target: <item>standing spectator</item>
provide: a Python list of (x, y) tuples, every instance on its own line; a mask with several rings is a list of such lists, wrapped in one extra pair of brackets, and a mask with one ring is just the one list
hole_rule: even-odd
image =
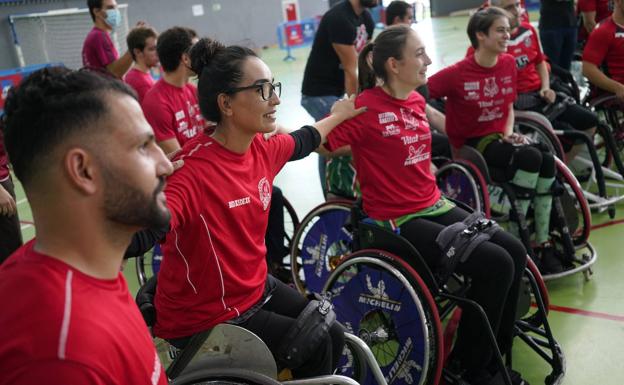
[(577, 20), (575, 10), (575, 0), (542, 0), (540, 8), (539, 31), (544, 52), (552, 63), (569, 71), (577, 41)]
[(183, 27), (174, 27), (165, 31), (159, 36), (157, 44), (157, 51), (163, 71), (162, 77), (145, 95), (142, 105), (146, 117), (154, 131), (158, 145), (168, 154), (180, 149), (187, 141), (203, 131), (205, 124), (198, 107), (197, 92), (196, 87), (188, 82), (190, 77), (194, 75), (191, 69), (189, 51), (193, 44), (193, 37), (194, 31)]
[(0, 264), (19, 247), (22, 243), (21, 229), (18, 215), (13, 183), (11, 177), (8, 165), (9, 161), (5, 151), (2, 131), (0, 129), (0, 235)]
[(154, 85), (154, 81), (150, 73), (150, 69), (157, 66), (159, 62), (156, 48), (157, 34), (154, 29), (147, 27), (136, 27), (128, 35), (126, 39), (129, 51), (134, 62), (133, 66), (125, 76), (124, 81), (132, 87), (137, 93), (140, 102), (142, 102), (145, 95), (150, 88)]
[[(346, 93), (351, 96), (357, 92), (357, 55), (372, 37), (374, 24), (371, 14), (367, 9), (377, 6), (379, 0), (344, 0), (331, 8), (322, 18), (306, 65), (302, 87), (302, 97), (301, 104), (312, 117), (317, 121), (328, 115), (332, 105)], [(319, 157), (319, 172), (324, 194), (326, 196), (325, 171), (325, 161), (324, 157)], [(349, 165), (351, 159), (347, 158), (346, 162), (335, 161), (334, 164), (348, 172), (354, 175), (354, 169)], [(345, 194), (354, 193), (346, 190)]]
[(167, 379), (149, 332), (120, 271), (124, 251), (134, 232), (142, 228), (166, 224), (170, 217), (163, 192), (165, 176), (172, 172), (172, 166), (154, 142), (153, 135), (131, 90), (123, 82), (86, 72), (57, 67), (38, 70), (10, 91), (5, 107), (4, 126), (6, 148), (13, 166), (30, 202), (38, 236), (17, 250), (0, 266), (0, 303), (8, 304), (0, 313), (0, 361), (3, 369), (0, 385), (19, 384), (143, 384), (166, 385)]
[[(87, 36), (83, 45), (82, 53), (83, 67), (109, 74), (120, 79), (127, 72), (132, 63), (132, 58), (129, 52), (120, 57), (112, 41), (110, 34), (113, 30), (119, 27), (121, 23), (121, 15), (115, 0), (88, 0), (87, 4), (94, 26)], [(144, 25), (140, 21), (137, 26)]]
[(623, 31), (624, 19), (624, 0), (614, 0), (614, 8), (612, 16), (600, 23), (590, 36), (583, 52), (583, 75), (587, 77), (591, 84), (604, 92), (608, 92), (616, 95), (620, 100), (624, 101), (624, 35)]

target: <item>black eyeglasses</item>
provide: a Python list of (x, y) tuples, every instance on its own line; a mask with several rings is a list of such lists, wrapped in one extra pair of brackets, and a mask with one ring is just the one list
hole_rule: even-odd
[(256, 84), (249, 86), (232, 88), (226, 93), (230, 94), (234, 94), (234, 93), (250, 89), (257, 89), (261, 91), (261, 95), (263, 100), (268, 101), (272, 97), (275, 92), (279, 98), (281, 95), (281, 82), (272, 83), (270, 82), (263, 82), (265, 83)]

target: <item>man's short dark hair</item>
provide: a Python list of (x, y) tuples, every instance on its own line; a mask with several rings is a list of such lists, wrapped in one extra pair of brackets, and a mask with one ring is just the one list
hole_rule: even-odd
[(193, 36), (187, 27), (173, 27), (160, 34), (157, 44), (157, 51), (161, 65), (166, 72), (172, 72), (177, 69), (181, 61), (183, 54), (188, 52), (193, 44), (192, 42)]
[(4, 114), (1, 120), (4, 132), (5, 146), (17, 178), (27, 187), (40, 171), (46, 169), (50, 163), (47, 159), (61, 143), (78, 133), (89, 135), (101, 132), (102, 128), (97, 122), (108, 113), (115, 113), (109, 110), (104, 99), (106, 95), (113, 92), (137, 98), (131, 89), (121, 81), (105, 77), (89, 71), (73, 71), (63, 67), (51, 67), (36, 71), (26, 78), (17, 86), (10, 89), (4, 108)]
[(102, 7), (102, 0), (87, 0), (87, 6), (89, 10), (89, 12), (93, 21), (95, 22), (95, 18), (94, 9), (101, 9)]
[(131, 30), (127, 36), (126, 40), (128, 48), (133, 60), (137, 61), (136, 60), (134, 49), (137, 49), (141, 51), (145, 48), (146, 42), (148, 38), (157, 38), (157, 33), (153, 28), (149, 27), (136, 27)]
[(480, 32), (488, 35), (490, 27), (494, 24), (495, 21), (501, 18), (506, 18), (510, 21), (511, 16), (508, 12), (501, 8), (495, 7), (488, 7), (478, 11), (472, 15), (468, 22), (467, 31), (471, 44), (474, 49), (477, 49), (479, 44), (476, 34)]
[(404, 1), (400, 0), (395, 0), (390, 3), (386, 9), (386, 25), (389, 26), (393, 24), (396, 17), (403, 19), (409, 10), (411, 6), (410, 4)]

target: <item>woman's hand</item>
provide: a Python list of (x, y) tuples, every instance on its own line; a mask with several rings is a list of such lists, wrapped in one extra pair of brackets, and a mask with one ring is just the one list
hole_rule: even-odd
[(355, 108), (354, 99), (355, 101), (355, 95), (351, 95), (348, 99), (341, 99), (334, 103), (331, 109), (331, 115), (341, 119), (343, 121), (354, 117), (366, 111), (368, 107)]

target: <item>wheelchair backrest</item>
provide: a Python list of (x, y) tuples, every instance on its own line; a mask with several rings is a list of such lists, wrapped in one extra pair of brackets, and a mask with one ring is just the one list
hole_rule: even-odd
[(156, 321), (156, 310), (154, 306), (154, 297), (156, 292), (157, 280), (157, 276), (153, 276), (142, 286), (138, 290), (135, 300), (138, 307), (148, 327), (153, 327)]
[(431, 270), (414, 246), (405, 238), (389, 230), (376, 225), (364, 222), (359, 222), (357, 230), (359, 241), (359, 249), (376, 249), (386, 251), (400, 257), (408, 263), (416, 270), (424, 282), (434, 295), (439, 292), (439, 286)]

